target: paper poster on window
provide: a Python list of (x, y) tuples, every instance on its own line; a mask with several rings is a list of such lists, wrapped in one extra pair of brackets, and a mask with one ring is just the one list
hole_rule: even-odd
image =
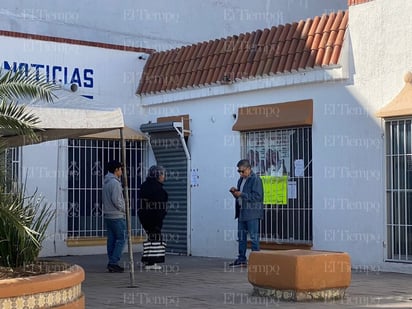
[(288, 176), (259, 176), (262, 180), (264, 193), (264, 204), (269, 204), (286, 205), (288, 200), (287, 198), (288, 180)]
[(296, 199), (297, 197), (297, 182), (295, 181), (289, 181), (288, 184), (288, 199)]
[(290, 136), (294, 134), (295, 130), (283, 130), (279, 132), (269, 134), (266, 132), (258, 132), (247, 136), (247, 142), (246, 155), (251, 163), (252, 169), (257, 175), (274, 176), (280, 177), (281, 176), (290, 175), (291, 162), (290, 155)]
[(294, 161), (294, 173), (295, 177), (304, 177), (304, 160), (302, 159), (298, 159)]

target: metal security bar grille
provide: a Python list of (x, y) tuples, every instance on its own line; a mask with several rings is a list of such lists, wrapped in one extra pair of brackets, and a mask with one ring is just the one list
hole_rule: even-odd
[(187, 228), (188, 224), (187, 219), (188, 215), (187, 170), (187, 159), (181, 139), (175, 130), (173, 131), (151, 133), (150, 138), (150, 143), (156, 158), (157, 164), (166, 168), (166, 180), (164, 186), (165, 190), (168, 192), (169, 200), (168, 212), (165, 218), (162, 230), (163, 238), (166, 243), (166, 251), (172, 253), (187, 254), (188, 250), (188, 239)]
[(253, 171), (259, 175), (263, 181), (265, 198), (264, 217), (260, 229), (262, 241), (282, 243), (305, 244), (312, 244), (312, 144), (311, 127), (301, 127), (297, 128), (279, 129), (267, 131), (259, 131), (242, 133), (242, 157), (250, 159)]
[(412, 119), (406, 119), (404, 120), (394, 120), (385, 122), (386, 139), (386, 188), (387, 222), (387, 260), (398, 262), (412, 262), (412, 137), (411, 133), (412, 129)]
[(4, 159), (5, 175), (6, 178), (4, 183), (7, 188), (4, 188), (6, 192), (16, 192), (21, 184), (22, 186), (20, 167), (21, 169), (20, 154), (20, 148), (16, 147), (17, 148), (9, 148), (5, 149), (4, 153)]
[(184, 122), (165, 121), (165, 122), (150, 123), (141, 125), (140, 129), (144, 132), (149, 134), (150, 138), (150, 144), (158, 165), (162, 165), (166, 170), (166, 179), (164, 187), (168, 194), (168, 210), (163, 223), (162, 232), (163, 239), (166, 243), (166, 249), (168, 253), (187, 254), (191, 254), (190, 243), (190, 234), (188, 230), (190, 226), (190, 196), (188, 175), (190, 154), (187, 145), (187, 141), (184, 137)]
[[(108, 161), (115, 159), (121, 162), (121, 142), (116, 140), (100, 140), (78, 139), (69, 139), (68, 145), (68, 237), (101, 237), (105, 236), (105, 232), (101, 200), (101, 190), (104, 176), (107, 172), (104, 167)], [(143, 149), (142, 142), (138, 141), (126, 141), (126, 164), (128, 177), (129, 195), (131, 213), (132, 229), (132, 236), (142, 236), (143, 232), (137, 214), (137, 210), (140, 202), (138, 191), (141, 186)]]

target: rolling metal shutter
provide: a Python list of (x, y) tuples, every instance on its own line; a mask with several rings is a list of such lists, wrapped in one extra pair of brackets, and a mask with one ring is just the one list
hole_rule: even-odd
[(170, 122), (172, 123), (151, 123), (142, 125), (140, 129), (150, 135), (150, 143), (158, 165), (165, 167), (167, 172), (164, 187), (169, 196), (169, 209), (164, 222), (162, 230), (166, 244), (166, 250), (171, 253), (186, 254), (190, 254), (189, 230), (188, 230), (190, 214), (189, 215), (190, 206), (188, 202), (190, 193), (189, 189), (188, 173), (190, 160), (185, 141), (181, 133), (177, 127), (178, 123)]

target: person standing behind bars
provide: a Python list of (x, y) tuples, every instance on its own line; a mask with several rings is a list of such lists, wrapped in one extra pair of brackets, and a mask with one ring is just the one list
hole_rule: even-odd
[(163, 167), (154, 165), (150, 167), (147, 178), (141, 186), (140, 196), (141, 200), (141, 206), (138, 212), (140, 221), (147, 235), (147, 239), (143, 244), (143, 254), (141, 260), (145, 265), (145, 269), (150, 270), (158, 270), (163, 268), (156, 263), (164, 263), (165, 259), (165, 245), (162, 238), (161, 230), (163, 225), (163, 221), (167, 211), (168, 194), (163, 187), (164, 180), (165, 182), (166, 171)]

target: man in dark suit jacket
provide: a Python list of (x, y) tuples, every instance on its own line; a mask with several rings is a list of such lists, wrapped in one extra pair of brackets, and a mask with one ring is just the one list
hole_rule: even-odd
[(228, 265), (234, 267), (247, 265), (246, 251), (247, 247), (247, 234), (249, 234), (252, 245), (252, 251), (259, 251), (260, 249), (259, 243), (260, 239), (259, 234), (259, 227), (260, 221), (263, 217), (263, 187), (261, 179), (254, 173), (248, 160), (243, 159), (238, 162), (237, 166), (240, 177), (237, 184), (237, 187), (231, 187), (230, 191), (236, 200), (235, 216), (238, 220), (238, 231), (239, 253), (238, 258), (232, 263)]

